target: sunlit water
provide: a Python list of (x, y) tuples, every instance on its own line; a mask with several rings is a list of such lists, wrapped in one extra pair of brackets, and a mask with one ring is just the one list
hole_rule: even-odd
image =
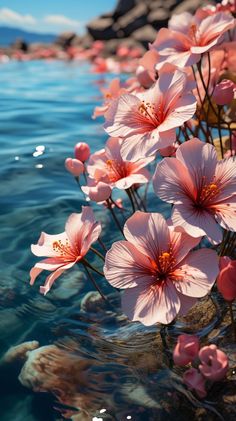
[[(10, 347), (31, 340), (38, 340), (41, 346), (57, 343), (67, 357), (67, 363), (60, 362), (57, 384), (68, 391), (68, 396), (62, 401), (82, 413), (80, 420), (94, 419), (98, 421), (105, 420), (184, 420), (180, 410), (181, 400), (176, 394), (176, 390), (189, 404), (189, 412), (198, 405), (184, 389), (177, 374), (168, 369), (168, 359), (165, 353), (160, 353), (160, 343), (156, 327), (147, 329), (136, 323), (129, 323), (121, 312), (118, 294), (109, 287), (105, 280), (97, 279), (105, 294), (109, 296), (112, 307), (103, 303), (94, 301), (86, 295), (93, 287), (85, 274), (76, 268), (57, 280), (49, 294), (45, 297), (39, 294), (39, 285), (43, 282), (44, 274), (33, 287), (29, 287), (29, 270), (36, 261), (30, 251), (30, 244), (37, 242), (40, 232), (58, 233), (63, 231), (66, 218), (73, 212), (80, 212), (82, 204), (86, 204), (73, 178), (64, 168), (65, 157), (73, 156), (73, 145), (80, 140), (88, 142), (93, 152), (103, 146), (106, 138), (100, 121), (90, 119), (95, 105), (100, 103), (99, 84), (111, 77), (92, 74), (88, 65), (57, 62), (32, 62), (22, 63), (12, 62), (1, 65), (0, 101), (1, 165), (1, 206), (0, 210), (1, 236), (0, 321), (1, 355)], [(52, 394), (35, 393), (21, 385), (17, 378), (23, 363), (17, 362), (13, 366), (1, 367), (0, 398), (0, 420), (48, 421), (63, 419), (57, 408), (62, 407)], [(103, 225), (103, 239), (108, 245), (119, 236), (106, 210), (100, 207), (95, 210)], [(168, 215), (169, 209), (152, 196), (151, 209), (158, 209)], [(73, 395), (79, 395), (76, 404), (72, 405)], [(81, 383), (81, 377), (85, 370), (85, 380)], [(87, 419), (83, 413), (89, 413)], [(52, 355), (56, 362), (58, 357)]]

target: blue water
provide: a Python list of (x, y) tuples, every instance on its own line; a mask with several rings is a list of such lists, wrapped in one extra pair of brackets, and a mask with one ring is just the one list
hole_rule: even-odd
[[(0, 357), (11, 347), (26, 341), (37, 340), (41, 346), (56, 344), (65, 357), (54, 356), (53, 347), (48, 356), (59, 366), (53, 383), (67, 394), (59, 405), (54, 393), (40, 393), (22, 385), (17, 378), (24, 361), (17, 360), (7, 364), (0, 364), (0, 421), (41, 421), (62, 420), (62, 414), (58, 409), (65, 403), (81, 413), (80, 421), (93, 420), (92, 415), (105, 420), (183, 420), (181, 412), (176, 416), (175, 407), (184, 403), (173, 394), (174, 388), (187, 396), (176, 374), (167, 369), (166, 355), (159, 354), (156, 327), (148, 329), (137, 323), (129, 323), (120, 311), (118, 294), (108, 286), (105, 280), (98, 280), (102, 289), (109, 297), (113, 307), (109, 307), (100, 301), (89, 301), (87, 293), (94, 290), (92, 284), (81, 271), (75, 268), (57, 280), (49, 294), (45, 297), (39, 294), (39, 287), (43, 282), (45, 274), (33, 286), (29, 287), (29, 271), (36, 261), (30, 250), (30, 244), (36, 243), (41, 231), (53, 234), (64, 231), (65, 220), (73, 212), (80, 212), (84, 199), (74, 179), (64, 168), (65, 157), (73, 156), (73, 145), (79, 141), (89, 142), (92, 152), (103, 147), (106, 137), (100, 121), (93, 121), (91, 117), (94, 107), (101, 102), (99, 86), (111, 77), (91, 74), (88, 63), (38, 62), (9, 62), (0, 66), (0, 114), (1, 158), (0, 257), (1, 261), (0, 292)], [(96, 209), (103, 226), (103, 238), (108, 245), (119, 236), (107, 212), (101, 207)], [(54, 379), (52, 365), (43, 363), (43, 383), (46, 376)], [(152, 209), (156, 207), (158, 202), (156, 198), (152, 202)], [(167, 206), (163, 204), (158, 209), (166, 212)], [(81, 383), (84, 371), (86, 380)], [(194, 406), (187, 409), (190, 415)]]

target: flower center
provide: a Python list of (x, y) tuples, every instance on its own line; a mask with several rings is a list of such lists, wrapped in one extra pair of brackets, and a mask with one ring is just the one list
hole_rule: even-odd
[(174, 268), (176, 264), (176, 260), (173, 256), (172, 250), (170, 246), (169, 252), (163, 251), (158, 257), (157, 261), (151, 261), (152, 266), (156, 277), (156, 281), (154, 282), (153, 286), (162, 284), (166, 279), (167, 277), (172, 278), (173, 278), (173, 274)]
[(70, 240), (66, 239), (66, 243), (64, 245), (61, 240), (54, 241), (53, 244), (53, 250), (58, 253), (61, 257), (69, 256), (73, 256), (74, 258), (74, 254), (69, 243), (69, 241)]
[(115, 182), (118, 180), (127, 176), (126, 166), (125, 163), (119, 162), (116, 160), (112, 160), (110, 159), (106, 161), (106, 164), (108, 175), (110, 182)]
[(201, 207), (202, 206), (209, 206), (220, 191), (220, 189), (218, 185), (214, 182), (211, 182), (211, 183), (207, 185), (203, 185), (203, 186), (201, 189), (197, 198), (196, 205)]
[(156, 106), (152, 103), (148, 102), (146, 102), (143, 100), (140, 105), (139, 104), (138, 110), (142, 116), (143, 116), (149, 120), (156, 126), (160, 125), (163, 120), (163, 111), (161, 106)]
[(197, 26), (196, 24), (192, 24), (189, 28), (188, 34), (189, 32), (189, 36), (197, 45)]

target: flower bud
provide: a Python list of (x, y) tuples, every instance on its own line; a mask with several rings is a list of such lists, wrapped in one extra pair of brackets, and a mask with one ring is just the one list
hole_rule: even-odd
[(65, 166), (68, 171), (73, 175), (76, 177), (80, 176), (84, 171), (84, 165), (81, 161), (77, 159), (67, 158), (65, 161)]
[(217, 285), (218, 289), (226, 301), (230, 301), (230, 302), (236, 299), (236, 260), (231, 260), (229, 257), (225, 256), (220, 258), (220, 272), (217, 279)]
[(227, 79), (223, 79), (221, 82), (216, 85), (212, 95), (213, 100), (219, 105), (223, 105), (228, 104), (234, 99), (234, 95), (235, 85), (233, 81)]
[(144, 87), (145, 88), (149, 88), (152, 86), (153, 82), (153, 80), (150, 75), (148, 70), (146, 69), (141, 65), (140, 64), (137, 68), (136, 72), (136, 76), (140, 85)]
[(199, 369), (202, 374), (207, 380), (216, 381), (222, 380), (226, 375), (228, 368), (228, 358), (226, 354), (222, 351), (218, 349), (216, 345), (212, 344), (204, 347), (199, 351), (199, 358), (201, 362)]
[(184, 382), (190, 390), (194, 390), (196, 393), (200, 398), (204, 398), (207, 394), (206, 390), (205, 389), (205, 380), (202, 374), (195, 368), (191, 368), (185, 372), (183, 376), (183, 380)]
[(188, 364), (194, 360), (197, 357), (199, 349), (199, 340), (197, 336), (191, 335), (183, 334), (178, 337), (178, 341), (173, 352), (173, 355), (174, 363), (179, 366), (183, 366)]
[(75, 145), (74, 152), (75, 158), (83, 162), (84, 162), (89, 158), (90, 154), (90, 149), (88, 144), (83, 142), (80, 142)]
[(90, 199), (91, 200), (97, 202), (97, 203), (105, 201), (110, 197), (111, 193), (111, 187), (107, 184), (103, 182), (99, 182), (95, 185), (82, 186), (82, 191), (86, 194), (87, 194)]

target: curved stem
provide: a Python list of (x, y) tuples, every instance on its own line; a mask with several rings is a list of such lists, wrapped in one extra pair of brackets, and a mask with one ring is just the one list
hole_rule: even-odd
[(133, 213), (136, 211), (134, 202), (132, 196), (132, 195), (130, 191), (130, 189), (127, 189), (125, 190), (130, 200), (132, 208)]
[(108, 208), (110, 211), (117, 226), (122, 234), (123, 235), (124, 235), (123, 232), (122, 228), (116, 215), (112, 208), (111, 203), (109, 200), (108, 198), (107, 201), (106, 200)]
[(91, 246), (90, 247), (91, 252), (92, 251), (99, 257), (104, 261), (105, 261), (105, 259), (103, 255), (101, 253)]
[(82, 263), (86, 266), (88, 267), (98, 274), (102, 276), (104, 276), (104, 273), (100, 271), (89, 263), (84, 257), (83, 260), (80, 262)]
[(109, 302), (107, 298), (105, 297), (100, 288), (93, 277), (90, 273), (85, 264), (83, 264), (85, 270), (89, 278), (93, 284), (95, 288), (99, 293), (103, 299), (104, 301)]

